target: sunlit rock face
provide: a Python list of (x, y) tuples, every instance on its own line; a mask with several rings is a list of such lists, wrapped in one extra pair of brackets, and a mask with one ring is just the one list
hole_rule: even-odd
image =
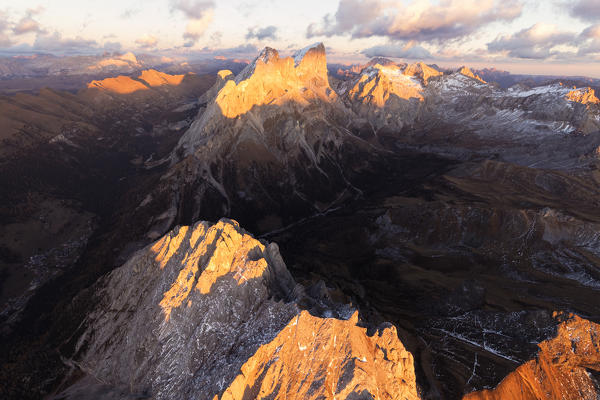
[(475, 74), (473, 72), (471, 69), (465, 66), (462, 66), (457, 72), (463, 75), (477, 80), (480, 82), (485, 84), (487, 82), (482, 79), (482, 78)]
[(385, 128), (386, 130), (397, 132), (406, 125), (411, 126), (419, 116), (422, 103), (424, 99), (423, 94), (424, 88), (418, 78), (405, 74), (401, 68), (393, 64), (385, 66), (376, 64), (363, 70), (359, 78), (350, 83), (350, 87), (341, 89), (345, 92), (346, 101), (359, 117), (364, 119), (362, 124), (370, 127), (375, 131)]
[[(260, 55), (233, 79), (225, 79), (230, 75), (225, 71), (220, 72), (217, 84), (219, 88), (216, 96), (203, 115), (180, 140), (179, 147), (186, 155), (203, 151), (204, 140), (222, 141), (222, 137), (214, 138), (215, 134), (224, 135), (276, 134), (270, 131), (269, 123), (274, 123), (273, 119), (289, 118), (291, 113), (299, 122), (305, 119), (302, 114), (310, 107), (313, 119), (326, 120), (338, 101), (336, 94), (330, 87), (328, 82), (325, 50), (323, 44), (320, 43), (298, 51), (293, 57), (280, 58), (277, 50), (266, 47)], [(282, 140), (291, 133), (284, 131), (278, 133)], [(305, 126), (300, 126), (301, 133), (307, 134)], [(313, 109), (316, 105), (327, 108), (323, 110)], [(296, 128), (292, 125), (287, 130)]]
[(214, 86), (203, 100), (207, 100), (206, 109), (194, 122), (180, 140), (171, 157), (172, 164), (158, 191), (164, 194), (170, 207), (162, 221), (156, 220), (152, 230), (156, 238), (174, 223), (185, 223), (199, 219), (213, 219), (233, 214), (253, 231), (262, 232), (278, 229), (298, 218), (324, 212), (361, 193), (353, 184), (352, 176), (370, 168), (369, 160), (377, 158), (372, 146), (352, 133), (352, 114), (329, 84), (324, 46), (319, 43), (298, 51), (293, 57), (281, 57), (275, 49), (265, 48), (258, 57), (235, 77), (228, 71), (221, 71)]
[[(256, 240), (234, 221), (224, 219), (213, 225), (201, 222), (189, 227), (179, 227), (138, 253), (98, 284), (100, 303), (84, 322), (85, 330), (78, 342), (74, 362), (89, 376), (111, 388), (127, 388), (127, 394), (160, 399), (249, 399), (259, 398), (284, 399), (361, 398), (418, 399), (413, 358), (399, 340), (395, 328), (389, 325), (382, 326), (371, 336), (365, 328), (357, 326), (359, 314), (348, 307), (315, 297), (316, 290), (296, 285), (279, 254), (277, 245)], [(99, 388), (88, 380), (78, 384), (77, 393), (91, 393)], [(340, 318), (321, 318), (299, 310), (300, 303), (322, 311), (323, 316)]]
[(596, 400), (600, 395), (600, 389), (598, 385), (598, 378), (600, 371), (600, 350), (598, 339), (600, 332), (600, 326), (596, 324), (576, 316), (571, 316), (559, 325), (556, 336), (539, 344), (540, 349), (536, 358), (522, 365), (504, 379), (495, 389), (472, 393), (464, 397), (464, 400), (498, 400), (502, 399), (525, 400), (544, 400), (548, 399), (575, 400)]
[(576, 88), (568, 92), (565, 97), (567, 100), (583, 104), (599, 104), (600, 100), (596, 97), (594, 89), (589, 88), (582, 88), (578, 89)]
[(442, 72), (422, 62), (418, 62), (416, 63), (407, 65), (403, 72), (406, 75), (415, 77), (421, 80), (426, 86), (431, 78), (443, 75)]
[(144, 90), (148, 90), (148, 87), (141, 82), (126, 76), (120, 76), (113, 78), (107, 78), (99, 81), (95, 80), (91, 82), (87, 85), (88, 89), (98, 89), (114, 93), (121, 94), (128, 94), (133, 93), (137, 91)]
[(132, 257), (126, 264), (112, 272), (101, 285), (99, 306), (86, 319), (87, 328), (79, 342), (78, 364), (86, 372), (104, 382), (116, 386), (126, 386), (134, 394), (151, 393), (155, 399), (213, 398), (237, 375), (240, 366), (264, 343), (269, 342), (299, 312), (295, 304), (283, 302), (292, 298), (295, 284), (280, 256), (276, 244), (264, 244), (253, 238), (233, 221), (222, 220), (213, 226), (203, 221), (190, 227), (180, 227)]
[(413, 358), (399, 340), (394, 326), (384, 327), (371, 336), (367, 336), (366, 329), (357, 326), (358, 312), (348, 320), (325, 319), (312, 316), (304, 310), (300, 315), (294, 317), (273, 341), (260, 347), (256, 353), (242, 366), (241, 372), (222, 395), (220, 400), (265, 399), (395, 399), (414, 400), (419, 398), (415, 381)]
[(149, 86), (154, 87), (168, 85), (180, 85), (186, 75), (181, 74), (177, 75), (172, 75), (151, 69), (147, 70), (144, 70), (138, 78), (146, 82)]
[(87, 85), (87, 89), (98, 89), (107, 92), (117, 94), (129, 94), (141, 91), (147, 90), (151, 88), (166, 86), (175, 86), (180, 85), (185, 77), (185, 75), (172, 75), (151, 69), (142, 71), (140, 75), (135, 79), (128, 76), (121, 75), (113, 78), (108, 78), (101, 80), (94, 80)]

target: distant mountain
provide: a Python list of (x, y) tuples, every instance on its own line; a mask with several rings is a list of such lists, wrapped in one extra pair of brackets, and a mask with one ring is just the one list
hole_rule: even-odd
[(600, 101), (590, 84), (528, 78), (506, 88), (494, 81), (514, 77), (498, 70), (444, 69), (421, 62), (406, 64), (378, 58), (362, 65), (328, 66), (324, 44), (314, 43), (287, 57), (267, 46), (249, 63), (218, 59), (198, 63), (198, 68), (226, 67), (209, 76), (179, 70), (189, 64), (138, 70), (142, 56), (112, 54), (92, 62), (129, 71), (104, 76), (99, 72), (74, 93), (50, 89), (1, 97), (0, 118), (4, 130), (0, 176), (0, 273), (5, 310), (0, 314), (1, 398), (20, 399), (256, 399), (496, 399), (597, 398), (600, 363), (597, 317), (600, 312)]

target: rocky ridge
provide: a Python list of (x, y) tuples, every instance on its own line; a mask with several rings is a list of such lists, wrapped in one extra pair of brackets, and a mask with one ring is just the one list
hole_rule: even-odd
[(562, 319), (567, 319), (559, 325), (556, 336), (539, 344), (539, 351), (537, 357), (519, 367), (505, 378), (495, 389), (472, 393), (465, 396), (463, 400), (495, 400), (504, 399), (527, 400), (555, 399), (574, 400), (593, 400), (599, 397), (600, 350), (598, 339), (600, 332), (600, 326), (596, 324), (573, 315), (568, 316), (562, 315)]
[[(395, 399), (417, 399), (413, 360), (398, 338), (395, 328), (383, 325), (374, 335), (367, 335), (366, 328), (358, 327), (358, 314), (350, 311), (349, 307), (328, 300), (327, 289), (321, 288), (321, 296), (308, 296), (312, 291), (295, 284), (274, 243), (267, 244), (253, 238), (234, 221), (222, 220), (213, 225), (201, 221), (192, 227), (182, 226), (136, 254), (126, 263), (97, 284), (99, 300), (97, 309), (88, 315), (84, 332), (78, 340), (74, 362), (82, 371), (99, 381), (115, 387), (127, 387), (130, 393), (160, 399), (211, 399), (215, 396), (224, 399), (261, 398), (334, 398), (341, 395), (345, 398), (364, 398), (371, 396)], [(308, 304), (311, 312), (328, 316), (324, 318), (299, 310), (299, 304)]]

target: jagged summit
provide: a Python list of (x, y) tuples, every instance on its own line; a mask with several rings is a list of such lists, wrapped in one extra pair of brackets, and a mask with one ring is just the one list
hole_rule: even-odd
[(482, 83), (488, 83), (482, 79), (482, 78), (475, 74), (473, 72), (471, 69), (465, 66), (460, 67), (457, 72), (468, 77), (475, 79), (481, 82)]
[(297, 109), (302, 109), (314, 103), (335, 103), (337, 99), (335, 92), (330, 88), (327, 73), (327, 65), (324, 44), (318, 43), (300, 50), (292, 57), (281, 58), (277, 50), (267, 47), (245, 68), (233, 79), (229, 79), (231, 74), (227, 72), (220, 73), (216, 86), (210, 91), (217, 93), (204, 114), (182, 138), (178, 147), (188, 154), (197, 148), (199, 138), (210, 136), (216, 132), (215, 125), (221, 123), (223, 116), (227, 119), (238, 118), (258, 107), (269, 106), (282, 106), (281, 112), (291, 111), (290, 107)]
[(139, 91), (147, 90), (151, 88), (166, 86), (175, 86), (180, 85), (186, 75), (172, 75), (152, 69), (143, 70), (137, 78), (121, 75), (114, 77), (91, 81), (87, 86), (88, 89), (98, 89), (106, 92), (118, 94), (130, 94)]
[(384, 57), (375, 57), (368, 61), (364, 66), (364, 70), (365, 69), (371, 66), (378, 64), (383, 66), (398, 65), (398, 66), (403, 65), (405, 66), (407, 64), (401, 64), (395, 63), (395, 62)]
[[(199, 222), (192, 226), (180, 226), (139, 252), (96, 286), (101, 300), (96, 308), (86, 319), (84, 333), (78, 341), (75, 362), (88, 376), (111, 387), (125, 387), (132, 395), (157, 399), (220, 399), (224, 400), (266, 398), (280, 399), (364, 398), (418, 399), (413, 357), (399, 340), (396, 329), (388, 324), (379, 326), (375, 334), (367, 335), (367, 329), (358, 325), (359, 316), (348, 306), (331, 302), (326, 287), (316, 292), (297, 285), (287, 269), (276, 244), (258, 241), (232, 220), (224, 219), (215, 224)], [(299, 303), (314, 306), (308, 311), (300, 311)], [(316, 316), (322, 308), (329, 317)]]
[(344, 88), (346, 102), (358, 116), (363, 119), (377, 131), (383, 128), (399, 131), (406, 125), (412, 124), (419, 115), (419, 110), (424, 99), (424, 87), (418, 78), (406, 74), (402, 67), (392, 63), (386, 65), (376, 64), (364, 69), (359, 77), (355, 81), (351, 82), (348, 88)]
[(471, 393), (465, 396), (463, 400), (493, 400), (510, 399), (519, 400), (542, 399), (562, 399), (566, 400), (597, 399), (600, 394), (597, 378), (600, 367), (600, 348), (598, 344), (598, 337), (600, 333), (599, 325), (574, 315), (557, 315), (561, 318), (567, 317), (558, 327), (556, 336), (539, 344), (539, 351), (536, 358), (525, 363), (510, 374), (494, 389)]
[(424, 85), (428, 85), (427, 84), (430, 78), (443, 75), (442, 72), (428, 65), (423, 62), (416, 62), (418, 63), (411, 64), (406, 67), (404, 71), (404, 75), (414, 76), (418, 78), (422, 81)]

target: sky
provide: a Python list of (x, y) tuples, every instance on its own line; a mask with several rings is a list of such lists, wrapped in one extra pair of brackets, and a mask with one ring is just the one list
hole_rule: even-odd
[(252, 59), (262, 47), (272, 46), (286, 55), (313, 42), (325, 42), (329, 61), (342, 63), (363, 62), (371, 57), (380, 56), (406, 60), (422, 60), (444, 66), (468, 65), (476, 68), (493, 67), (517, 73), (580, 75), (600, 78), (600, 0), (285, 0), (105, 0), (99, 1), (77, 0), (0, 0), (0, 53), (17, 55), (40, 52), (64, 55), (130, 51), (186, 58), (219, 56)]

